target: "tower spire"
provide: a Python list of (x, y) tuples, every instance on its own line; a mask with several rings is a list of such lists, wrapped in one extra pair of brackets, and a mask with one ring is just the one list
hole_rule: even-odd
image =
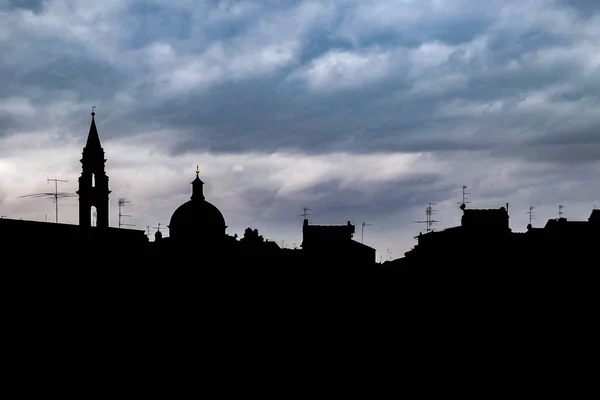
[(98, 133), (95, 122), (95, 106), (93, 106), (91, 115), (92, 117), (91, 123), (86, 144), (85, 148), (89, 150), (97, 150), (102, 148), (101, 145)]
[(91, 112), (92, 119), (86, 144), (83, 150), (82, 158), (80, 161), (82, 165), (82, 171), (79, 180), (79, 189), (77, 193), (79, 197), (79, 222), (80, 226), (91, 227), (91, 212), (93, 206), (96, 210), (96, 227), (101, 228), (107, 228), (109, 225), (109, 196), (111, 192), (109, 189), (109, 179), (105, 171), (105, 164), (104, 151), (101, 146), (99, 137), (95, 122), (95, 105)]

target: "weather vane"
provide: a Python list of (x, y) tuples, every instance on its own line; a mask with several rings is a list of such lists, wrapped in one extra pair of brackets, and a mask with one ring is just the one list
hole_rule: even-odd
[(95, 110), (96, 106), (92, 106), (92, 113), (95, 113)]
[(200, 170), (199, 172), (199, 167), (197, 164), (196, 171), (195, 170), (196, 174), (199, 174)]

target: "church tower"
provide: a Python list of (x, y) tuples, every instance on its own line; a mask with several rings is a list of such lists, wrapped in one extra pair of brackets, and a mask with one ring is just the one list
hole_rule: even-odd
[(92, 118), (86, 145), (83, 149), (83, 155), (80, 161), (82, 165), (82, 172), (79, 178), (79, 190), (76, 192), (79, 197), (79, 226), (91, 227), (91, 213), (92, 207), (96, 207), (96, 226), (99, 228), (107, 228), (109, 225), (109, 196), (110, 192), (108, 184), (109, 179), (105, 171), (105, 164), (104, 151), (101, 145), (95, 122), (95, 113), (93, 110), (91, 114)]

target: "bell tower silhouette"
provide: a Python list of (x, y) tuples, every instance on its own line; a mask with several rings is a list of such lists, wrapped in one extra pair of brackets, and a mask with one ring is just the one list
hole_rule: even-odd
[(92, 107), (92, 119), (86, 144), (83, 150), (81, 162), (82, 166), (82, 172), (79, 178), (79, 190), (76, 192), (79, 197), (79, 226), (91, 227), (91, 208), (96, 206), (96, 226), (99, 228), (107, 228), (109, 225), (109, 196), (110, 192), (108, 184), (109, 179), (105, 171), (105, 164), (104, 151), (101, 145), (95, 122), (95, 107)]

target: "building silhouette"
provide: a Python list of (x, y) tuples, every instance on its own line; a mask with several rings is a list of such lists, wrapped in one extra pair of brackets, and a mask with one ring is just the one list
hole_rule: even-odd
[(192, 240), (198, 243), (220, 243), (225, 240), (227, 227), (223, 216), (220, 210), (211, 203), (207, 201), (203, 193), (203, 187), (204, 183), (199, 177), (199, 171), (197, 167), (195, 180), (191, 182), (192, 188), (192, 194), (190, 200), (178, 207), (172, 215), (169, 226), (169, 237), (174, 240), (181, 241), (188, 241)]
[(460, 226), (417, 235), (417, 246), (405, 253), (403, 258), (384, 263), (383, 268), (390, 271), (413, 270), (458, 270), (467, 268), (485, 270), (521, 268), (532, 269), (552, 269), (594, 264), (598, 256), (596, 248), (600, 240), (600, 210), (593, 210), (588, 221), (569, 221), (565, 218), (550, 219), (543, 228), (533, 228), (528, 224), (526, 232), (513, 232), (509, 227), (509, 216), (507, 208), (491, 209), (467, 209), (463, 203), (460, 207), (463, 213)]
[[(43, 262), (62, 248), (72, 254), (64, 263), (79, 267), (127, 265), (129, 269), (142, 265), (178, 266), (188, 268), (200, 267), (204, 271), (228, 271), (249, 272), (262, 270), (274, 273), (307, 271), (315, 273), (353, 271), (398, 271), (460, 269), (466, 268), (493, 271), (497, 269), (534, 268), (545, 269), (595, 265), (598, 254), (596, 249), (600, 240), (600, 210), (593, 210), (587, 221), (570, 221), (565, 218), (551, 219), (541, 228), (528, 227), (524, 233), (510, 230), (508, 206), (495, 209), (468, 209), (465, 204), (460, 205), (462, 216), (460, 226), (417, 235), (417, 244), (401, 258), (379, 264), (375, 261), (375, 249), (354, 240), (355, 226), (349, 221), (344, 225), (311, 225), (305, 213), (302, 229), (302, 245), (296, 249), (281, 248), (276, 242), (264, 239), (257, 229), (247, 228), (241, 238), (227, 234), (226, 220), (221, 211), (206, 199), (198, 166), (191, 187), (191, 198), (173, 211), (168, 226), (168, 236), (158, 228), (154, 235), (154, 241), (149, 241), (149, 234), (141, 230), (109, 227), (110, 188), (105, 156), (96, 125), (94, 111), (81, 159), (81, 174), (78, 181), (79, 225), (0, 218), (0, 241), (5, 259), (15, 255), (22, 262)], [(92, 210), (95, 209), (96, 223), (92, 223)]]
[[(149, 241), (148, 234), (142, 230), (109, 227), (109, 209), (110, 199), (109, 178), (105, 168), (106, 159), (96, 125), (95, 112), (91, 112), (92, 117), (86, 143), (83, 149), (81, 160), (82, 171), (78, 181), (79, 225), (20, 220), (0, 218), (0, 241), (7, 254), (12, 251), (28, 262), (40, 262), (59, 248), (64, 248), (78, 255), (74, 258), (79, 266), (108, 265), (145, 265), (149, 263), (156, 265), (185, 265), (193, 267), (202, 267), (206, 271), (216, 268), (227, 270), (248, 271), (259, 267), (271, 271), (282, 271), (282, 267), (294, 271), (299, 269), (309, 271), (326, 262), (331, 269), (354, 267), (376, 270), (375, 250), (352, 240), (354, 226), (350, 224), (339, 226), (311, 226), (306, 219), (303, 229), (303, 243), (301, 249), (283, 249), (274, 242), (265, 239), (259, 234), (257, 229), (247, 228), (243, 237), (239, 239), (226, 233), (227, 226), (222, 212), (205, 198), (200, 172), (197, 166), (195, 179), (191, 183), (191, 198), (174, 211), (167, 226), (169, 235), (165, 237), (159, 228), (154, 235), (154, 241)], [(92, 224), (92, 212), (95, 208), (96, 224)]]
[(85, 227), (91, 227), (91, 217), (92, 207), (96, 208), (97, 215), (96, 220), (96, 226), (100, 228), (107, 228), (109, 225), (109, 196), (111, 192), (108, 185), (109, 179), (105, 171), (105, 159), (104, 150), (101, 145), (95, 121), (95, 112), (91, 112), (92, 118), (87, 140), (81, 157), (82, 170), (81, 175), (78, 180), (79, 188), (77, 192), (79, 199), (79, 225)]
[(375, 260), (377, 250), (352, 239), (355, 232), (355, 227), (349, 220), (346, 225), (310, 225), (309, 221), (306, 217), (303, 222), (303, 235), (302, 248), (306, 255), (312, 259), (317, 261), (326, 262), (330, 264), (337, 263), (341, 265), (367, 265)]

